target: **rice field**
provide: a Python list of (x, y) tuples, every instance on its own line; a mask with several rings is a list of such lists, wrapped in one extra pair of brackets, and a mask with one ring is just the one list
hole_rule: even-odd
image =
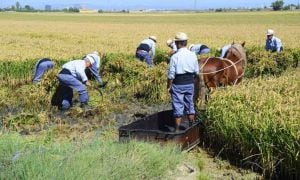
[(297, 40), (300, 39), (300, 21), (299, 23), (300, 12), (261, 12), (247, 13), (209, 13), (187, 14), (95, 14), (33, 13), (0, 13), (0, 37), (2, 41), (0, 43), (0, 60), (29, 60), (44, 57), (48, 57), (59, 60), (63, 59), (68, 60), (96, 49), (101, 52), (133, 54), (139, 42), (150, 35), (156, 35), (158, 38), (158, 49), (167, 50), (165, 43), (167, 39), (172, 38), (177, 31), (184, 31), (189, 35), (191, 43), (203, 43), (213, 48), (217, 48), (234, 41), (246, 41), (246, 46), (250, 47), (252, 46), (263, 47), (265, 40), (265, 33), (268, 28), (273, 28), (284, 43), (284, 47), (293, 48), (299, 48), (299, 44)]
[[(20, 178), (51, 179), (60, 173), (56, 166), (63, 164), (67, 173), (59, 175), (59, 179), (72, 178), (84, 174), (86, 166), (91, 168), (83, 177), (88, 178), (95, 174), (109, 178), (110, 173), (115, 178), (144, 179), (154, 179), (163, 178), (186, 158), (173, 147), (161, 148), (157, 146), (134, 142), (128, 145), (116, 144), (119, 115), (125, 116), (132, 121), (134, 114), (126, 114), (127, 110), (135, 113), (146, 112), (148, 106), (157, 106), (156, 111), (161, 110), (160, 106), (169, 107), (170, 97), (166, 90), (166, 73), (168, 65), (166, 40), (173, 37), (177, 31), (186, 32), (190, 38), (190, 43), (203, 43), (212, 48), (211, 56), (215, 56), (217, 48), (234, 41), (239, 42), (246, 41), (246, 46), (248, 62), (247, 77), (242, 85), (219, 90), (212, 94), (208, 106), (207, 115), (208, 139), (218, 145), (215, 151), (225, 149), (224, 153), (236, 152), (240, 159), (247, 159), (241, 163), (249, 162), (258, 164), (251, 167), (267, 176), (271, 176), (279, 172), (278, 168), (284, 166), (289, 174), (294, 173), (299, 165), (299, 80), (299, 67), (300, 47), (298, 40), (300, 39), (300, 12), (242, 12), (236, 13), (114, 14), (76, 14), (54, 13), (0, 13), (0, 120), (0, 152), (5, 155), (0, 156), (0, 178), (16, 179)], [(72, 59), (77, 59), (94, 50), (98, 50), (102, 55), (102, 77), (110, 84), (102, 91), (103, 97), (95, 90), (89, 87), (90, 103), (95, 109), (92, 116), (84, 114), (80, 108), (74, 107), (66, 115), (51, 106), (51, 98), (58, 83), (56, 77), (62, 64)], [(156, 35), (158, 39), (157, 55), (154, 68), (148, 69), (145, 63), (137, 61), (134, 57), (136, 47), (140, 41), (150, 35)], [(54, 59), (56, 65), (53, 71), (46, 73), (42, 83), (36, 86), (31, 84), (32, 70), (36, 61), (44, 56)], [(264, 52), (265, 32), (268, 28), (273, 28), (278, 36), (283, 41), (285, 52), (277, 56)], [(117, 157), (122, 162), (115, 172), (105, 170), (115, 162)], [(41, 168), (47, 165), (42, 162), (50, 160), (50, 170), (41, 174)], [(98, 158), (93, 165), (89, 163), (95, 154)], [(97, 138), (100, 130), (103, 138)], [(67, 151), (74, 150), (73, 156)], [(225, 141), (217, 141), (219, 136)], [(101, 166), (100, 170), (96, 172), (97, 166)], [(108, 154), (112, 148), (114, 154)], [(126, 161), (132, 162), (129, 167)], [(171, 154), (165, 158), (163, 154)], [(24, 136), (15, 135), (16, 132)], [(153, 171), (146, 171), (152, 167)], [(132, 168), (132, 173), (127, 169)], [(260, 96), (266, 94), (265, 98)], [(79, 168), (78, 172), (73, 170)]]

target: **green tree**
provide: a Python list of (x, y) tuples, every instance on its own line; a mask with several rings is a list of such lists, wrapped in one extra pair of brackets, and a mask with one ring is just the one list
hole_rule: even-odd
[(16, 5), (16, 9), (19, 10), (21, 9), (21, 5), (20, 5), (19, 1), (17, 1), (15, 7)]
[(274, 11), (278, 11), (283, 9), (284, 1), (282, 0), (276, 0), (276, 1), (272, 3), (271, 7), (272, 7)]
[(24, 9), (25, 8), (27, 10), (31, 10), (31, 7), (29, 5), (25, 5)]
[(14, 5), (11, 6), (11, 11), (15, 11), (16, 9)]

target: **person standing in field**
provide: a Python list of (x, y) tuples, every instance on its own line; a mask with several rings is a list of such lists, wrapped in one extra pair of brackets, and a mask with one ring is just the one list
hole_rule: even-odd
[(103, 82), (103, 81), (99, 73), (100, 66), (101, 64), (101, 60), (98, 52), (97, 51), (93, 51), (95, 52), (90, 53), (83, 57), (84, 60), (86, 57), (90, 57), (94, 59), (95, 63), (94, 64), (93, 63), (91, 67), (86, 69), (85, 72), (88, 78), (91, 79), (93, 76), (96, 79), (99, 84), (99, 87), (102, 88), (106, 86), (107, 82)]
[(157, 39), (155, 36), (151, 36), (147, 39), (143, 40), (137, 48), (136, 51), (136, 58), (140, 59), (142, 61), (146, 61), (146, 62), (150, 68), (151, 67), (153, 66), (153, 58), (155, 55), (155, 51)]
[(208, 48), (209, 47), (203, 44), (192, 44), (189, 46), (189, 50), (195, 53), (196, 53), (196, 55), (208, 54), (210, 51), (210, 49)]
[(42, 77), (46, 71), (53, 68), (54, 67), (54, 63), (51, 59), (47, 58), (42, 58), (44, 59), (40, 59), (36, 64), (34, 70), (33, 80), (33, 84), (36, 84), (41, 81)]
[(171, 56), (175, 53), (177, 52), (177, 48), (174, 40), (170, 39), (168, 39), (166, 43), (169, 48), (171, 48), (170, 52), (169, 53), (170, 57)]
[(95, 62), (95, 60), (89, 56), (87, 56), (82, 60), (74, 60), (67, 63), (62, 66), (62, 70), (60, 72), (58, 76), (59, 83), (60, 95), (58, 96), (62, 97), (62, 101), (59, 107), (62, 110), (67, 110), (72, 106), (73, 90), (77, 91), (79, 95), (79, 99), (81, 104), (80, 106), (86, 110), (92, 109), (88, 106), (88, 104), (89, 98), (86, 86), (91, 86), (91, 85), (85, 73), (86, 68), (91, 68), (92, 66)]
[(180, 130), (180, 126), (182, 118), (186, 113), (190, 123), (190, 125), (194, 122), (195, 116), (195, 111), (193, 99), (194, 93), (194, 82), (195, 76), (199, 74), (199, 67), (197, 58), (196, 54), (188, 50), (187, 47), (188, 36), (182, 32), (178, 32), (175, 37), (175, 43), (178, 50), (176, 53), (172, 55), (169, 66), (168, 73), (168, 80), (167, 87), (168, 91), (171, 95), (172, 100), (173, 116), (175, 117), (176, 131)]
[(283, 51), (282, 43), (280, 39), (274, 36), (274, 30), (270, 29), (268, 31), (267, 29), (267, 34), (266, 34), (267, 36), (265, 48), (266, 51), (276, 52), (280, 52)]

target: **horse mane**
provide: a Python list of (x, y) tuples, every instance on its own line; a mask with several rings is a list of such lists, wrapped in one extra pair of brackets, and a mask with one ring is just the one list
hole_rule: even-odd
[(233, 49), (235, 49), (240, 53), (242, 57), (241, 57), (244, 61), (243, 60), (243, 65), (244, 69), (246, 69), (247, 63), (247, 59), (244, 47), (242, 45), (238, 44), (234, 44), (231, 46), (235, 48)]

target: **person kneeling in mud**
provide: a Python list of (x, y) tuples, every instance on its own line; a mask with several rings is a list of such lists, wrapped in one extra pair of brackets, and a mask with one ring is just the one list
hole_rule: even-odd
[(74, 60), (67, 63), (62, 66), (62, 70), (60, 72), (58, 76), (60, 93), (61, 94), (57, 95), (61, 97), (61, 104), (58, 104), (60, 110), (67, 110), (72, 106), (73, 90), (77, 91), (79, 95), (79, 99), (81, 104), (80, 107), (86, 110), (90, 110), (92, 108), (88, 106), (88, 104), (89, 98), (86, 86), (91, 86), (91, 85), (85, 73), (86, 68), (91, 68), (92, 66), (95, 62), (95, 60), (89, 56), (88, 56), (82, 60)]
[(41, 81), (42, 77), (46, 71), (53, 68), (54, 67), (54, 63), (51, 59), (47, 58), (42, 58), (44, 59), (40, 59), (36, 64), (34, 70), (33, 80), (33, 84), (36, 84)]
[(173, 116), (175, 117), (176, 131), (180, 130), (180, 126), (182, 118), (185, 112), (187, 115), (191, 126), (195, 119), (195, 111), (193, 99), (194, 93), (194, 83), (195, 75), (199, 74), (199, 67), (197, 57), (195, 53), (187, 49), (187, 42), (188, 38), (185, 33), (180, 32), (176, 34), (175, 41), (176, 47), (177, 45), (178, 50), (171, 58), (168, 71), (168, 82), (167, 86), (168, 90), (171, 94), (173, 111)]
[(90, 79), (94, 79), (92, 78), (96, 79), (96, 80), (99, 84), (99, 88), (104, 88), (107, 84), (107, 82), (103, 82), (103, 81), (99, 73), (99, 71), (101, 63), (100, 57), (98, 52), (96, 51), (93, 52), (83, 57), (84, 60), (86, 57), (90, 57), (94, 59), (95, 61), (95, 62), (91, 67), (86, 69), (85, 72), (89, 80)]

